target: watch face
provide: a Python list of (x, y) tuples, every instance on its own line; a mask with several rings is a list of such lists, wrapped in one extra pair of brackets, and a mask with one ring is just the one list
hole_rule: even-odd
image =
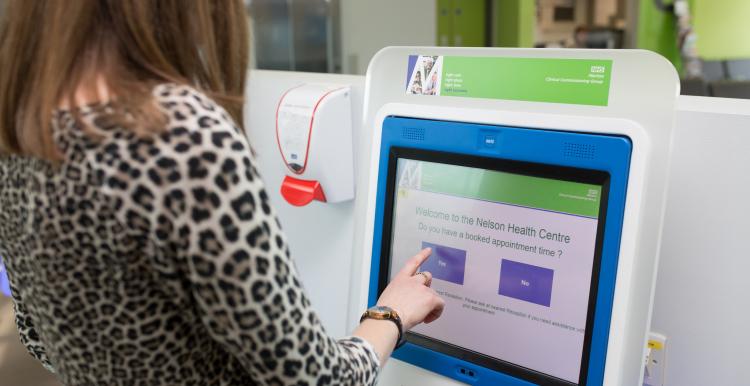
[(372, 315), (376, 317), (390, 318), (396, 316), (396, 313), (390, 307), (384, 306), (374, 306), (367, 311)]

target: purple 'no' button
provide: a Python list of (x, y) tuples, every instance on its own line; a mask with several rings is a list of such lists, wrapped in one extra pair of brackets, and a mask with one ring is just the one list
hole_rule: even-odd
[(503, 259), (501, 265), (499, 292), (500, 295), (511, 297), (516, 299), (533, 303), (548, 307), (550, 306), (554, 271), (550, 269)]
[(445, 280), (456, 284), (463, 285), (464, 281), (464, 277), (466, 260), (466, 251), (458, 249), (430, 243), (422, 242), (422, 248), (432, 247), (432, 254), (428, 259), (421, 267), (421, 271), (429, 271), (432, 275), (434, 279)]

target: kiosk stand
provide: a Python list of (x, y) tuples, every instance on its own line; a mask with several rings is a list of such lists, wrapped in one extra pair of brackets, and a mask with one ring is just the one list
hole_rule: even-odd
[(451, 384), (458, 382), (482, 385), (637, 385), (643, 378), (643, 362), (650, 319), (666, 186), (669, 150), (679, 78), (667, 60), (646, 51), (488, 49), (399, 47), (382, 50), (371, 62), (366, 81), (364, 128), (360, 164), (358, 214), (355, 249), (361, 251), (359, 301), (351, 310), (352, 316), (375, 302), (394, 272), (420, 248), (431, 247), (434, 252), (422, 268), (433, 273), (433, 287), (447, 302), (441, 319), (415, 328), (384, 371), (380, 384)]

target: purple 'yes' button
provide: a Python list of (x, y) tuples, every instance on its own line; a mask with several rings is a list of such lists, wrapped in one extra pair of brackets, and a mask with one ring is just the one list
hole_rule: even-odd
[(422, 242), (422, 248), (432, 248), (432, 254), (428, 259), (421, 267), (421, 271), (428, 271), (432, 274), (432, 278), (451, 282), (456, 284), (463, 285), (464, 281), (465, 266), (466, 260), (466, 251), (458, 249), (426, 242)]
[(548, 307), (550, 306), (554, 271), (550, 269), (503, 259), (501, 265), (499, 292), (500, 295), (506, 296)]

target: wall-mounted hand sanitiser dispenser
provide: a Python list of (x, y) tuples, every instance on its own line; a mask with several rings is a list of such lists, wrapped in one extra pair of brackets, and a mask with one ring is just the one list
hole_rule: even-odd
[(346, 201), (354, 199), (352, 129), (350, 91), (348, 86), (321, 84), (304, 84), (288, 90), (280, 99), (276, 114), (276, 135), (281, 157), (286, 169), (286, 176), (282, 183), (281, 193), (287, 202), (295, 206), (305, 206), (314, 200), (331, 203)]

